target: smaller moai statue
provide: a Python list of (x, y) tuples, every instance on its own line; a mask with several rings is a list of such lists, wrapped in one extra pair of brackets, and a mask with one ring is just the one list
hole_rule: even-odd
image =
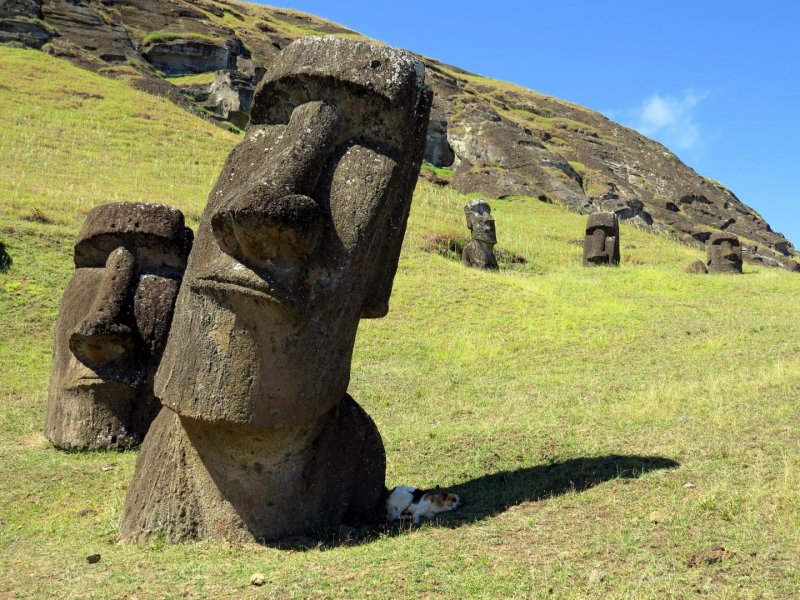
[(583, 266), (609, 265), (618, 266), (620, 262), (619, 229), (619, 221), (617, 215), (613, 213), (594, 213), (589, 216), (587, 223), (584, 243)]
[(55, 331), (53, 359), (44, 431), (46, 437), (58, 448), (68, 451), (129, 448), (140, 444), (161, 406), (153, 394), (153, 378), (166, 342), (176, 298), (193, 238), (180, 211), (169, 206), (135, 203), (113, 203), (95, 207), (89, 213), (74, 246), (75, 271), (63, 295)]
[(707, 243), (708, 273), (719, 273), (742, 274), (742, 251), (740, 243), (736, 235), (729, 233), (718, 233), (711, 235)]
[(488, 203), (480, 199), (472, 199), (464, 208), (468, 228), (470, 229), (472, 238), (462, 251), (462, 262), (470, 267), (488, 270), (495, 270), (499, 268), (493, 249), (497, 241), (496, 237), (495, 222), (491, 214), (491, 209)]

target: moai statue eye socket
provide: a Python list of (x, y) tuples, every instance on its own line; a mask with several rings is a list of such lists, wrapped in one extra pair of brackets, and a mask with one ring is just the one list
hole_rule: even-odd
[[(346, 393), (358, 320), (385, 316), (422, 154), (432, 95), (421, 64), (403, 51), (329, 37), (301, 39), (286, 47), (269, 69), (254, 99), (251, 121), (243, 141), (231, 152), (207, 204), (178, 299), (170, 337), (154, 386), (164, 406), (146, 441), (127, 497), (120, 538), (135, 541), (154, 533), (159, 522), (170, 541), (207, 538), (271, 540), (341, 523), (343, 518), (374, 509), (384, 491), (385, 458), (381, 437), (368, 415)], [(190, 486), (183, 497), (168, 497), (179, 486)]]
[(719, 273), (742, 274), (742, 251), (740, 243), (736, 235), (728, 233), (717, 233), (712, 235), (707, 242), (708, 268), (708, 273)]
[(171, 207), (150, 204), (116, 203), (95, 207), (89, 214), (75, 244), (75, 272), (63, 295), (55, 335), (54, 353), (44, 434), (57, 447), (69, 450), (120, 448), (136, 445), (141, 441), (160, 407), (153, 395), (153, 378), (165, 344), (175, 301), (192, 240), (192, 231), (184, 227), (183, 214)]
[(471, 233), (471, 240), (464, 248), (462, 252), (462, 261), (465, 265), (481, 269), (498, 270), (498, 264), (493, 249), (497, 241), (496, 237), (495, 222), (491, 214), (491, 207), (482, 199), (472, 199), (464, 208), (467, 226)]
[(589, 216), (587, 223), (584, 243), (583, 262), (584, 266), (609, 265), (618, 266), (620, 262), (619, 231), (619, 223), (617, 215), (613, 213), (594, 213)]

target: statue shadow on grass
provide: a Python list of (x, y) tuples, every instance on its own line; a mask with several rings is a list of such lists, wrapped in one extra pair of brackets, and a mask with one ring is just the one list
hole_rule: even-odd
[(4, 243), (0, 240), (0, 272), (6, 272), (11, 266), (13, 262), (12, 258), (7, 252)]
[[(636, 479), (651, 471), (676, 468), (680, 464), (672, 459), (656, 456), (618, 455), (576, 458), (559, 462), (488, 474), (447, 488), (447, 491), (458, 494), (466, 504), (458, 511), (438, 514), (430, 523), (434, 527), (455, 528), (494, 516), (522, 503), (539, 501), (572, 492), (582, 492), (612, 479)], [(313, 548), (330, 548), (368, 543), (382, 536), (393, 536), (402, 535), (418, 528), (407, 519), (396, 524), (381, 523), (373, 526), (350, 527), (346, 526), (325, 536), (314, 539), (306, 537), (287, 540), (277, 546), (287, 549), (302, 550)]]

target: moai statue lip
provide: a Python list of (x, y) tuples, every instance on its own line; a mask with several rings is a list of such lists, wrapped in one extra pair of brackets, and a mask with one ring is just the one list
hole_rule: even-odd
[(358, 320), (385, 316), (424, 147), (432, 95), (421, 64), (405, 52), (351, 40), (328, 37), (296, 40), (278, 55), (256, 94), (246, 138), (231, 152), (204, 211), (178, 299), (168, 343), (155, 380), (155, 391), (164, 406), (144, 442), (125, 503), (120, 529), (120, 541), (137, 542), (160, 530), (169, 541), (210, 539), (269, 541), (334, 526), (379, 508), (385, 489), (385, 453), (378, 429), (361, 407), (346, 394)]
[(464, 208), (467, 226), (471, 233), (471, 240), (464, 248), (462, 252), (462, 262), (468, 266), (481, 269), (495, 270), (499, 268), (493, 249), (497, 241), (495, 226), (495, 221), (491, 214), (491, 209), (488, 203), (481, 199), (473, 199), (467, 203)]
[(584, 243), (583, 266), (610, 265), (617, 266), (620, 262), (619, 231), (619, 223), (618, 216), (613, 213), (593, 213), (588, 217)]
[(736, 235), (724, 232), (712, 234), (707, 242), (708, 264), (708, 269), (709, 273), (720, 273), (741, 274), (743, 261), (740, 241)]
[(134, 203), (113, 203), (95, 207), (89, 212), (74, 247), (75, 272), (63, 295), (55, 335), (53, 360), (44, 435), (58, 448), (74, 450), (130, 447), (140, 443), (159, 407), (152, 393), (152, 380), (165, 343), (175, 300), (192, 239), (192, 231), (184, 227), (183, 215), (176, 209), (161, 205)]
[(255, 429), (294, 426), (322, 415), (340, 401), (348, 386), (351, 353), (359, 319), (385, 316), (419, 164), (420, 129), (425, 130), (430, 94), (421, 64), (405, 53), (342, 38), (302, 38), (284, 49), (258, 88), (246, 137), (231, 153), (206, 206), (178, 300), (171, 335), (156, 380), (156, 393), (163, 403), (182, 416)]

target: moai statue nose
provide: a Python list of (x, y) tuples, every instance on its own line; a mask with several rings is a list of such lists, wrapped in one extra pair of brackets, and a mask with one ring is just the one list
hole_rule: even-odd
[(69, 348), (79, 360), (89, 366), (102, 366), (112, 363), (119, 363), (129, 356), (134, 347), (134, 336), (131, 328), (126, 322), (130, 315), (130, 294), (137, 271), (137, 262), (135, 253), (124, 247), (118, 247), (108, 256), (102, 281), (88, 315), (69, 337)]
[(324, 216), (322, 208), (311, 196), (316, 188), (333, 146), (333, 141), (340, 127), (339, 109), (334, 105), (319, 101), (304, 103), (294, 109), (288, 124), (282, 132), (269, 131), (264, 135), (275, 135), (274, 144), (268, 154), (258, 157), (262, 165), (257, 176), (243, 189), (239, 188), (214, 214), (211, 221), (212, 231), (221, 249), (241, 262), (259, 267), (272, 263), (295, 265), (304, 263), (318, 248), (324, 227)]

